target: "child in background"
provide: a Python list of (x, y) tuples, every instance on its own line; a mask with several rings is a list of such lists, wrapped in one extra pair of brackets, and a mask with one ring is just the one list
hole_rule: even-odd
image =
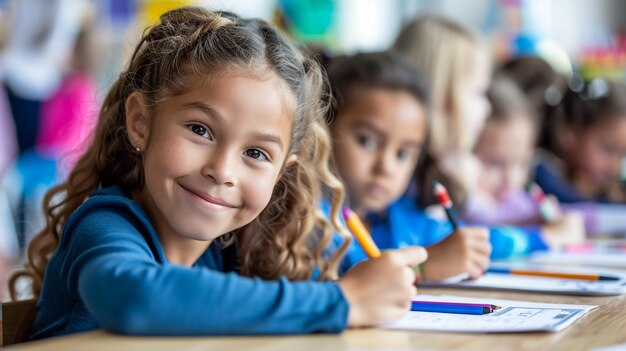
[[(425, 76), (431, 92), (430, 107), (432, 119), (429, 153), (424, 155), (431, 167), (418, 167), (411, 195), (429, 214), (444, 219), (443, 211), (431, 212), (436, 201), (432, 191), (433, 181), (439, 181), (447, 188), (458, 211), (462, 213), (468, 194), (477, 189), (481, 168), (480, 162), (473, 153), (473, 149), (482, 130), (490, 109), (486, 94), (491, 77), (491, 61), (485, 44), (469, 30), (456, 23), (446, 19), (434, 16), (426, 16), (415, 19), (402, 29), (393, 47), (408, 58), (410, 63)], [(492, 248), (492, 258), (502, 258), (525, 255), (533, 251), (547, 248), (537, 231), (521, 228), (498, 226), (491, 226), (489, 231)]]
[[(478, 190), (471, 193), (466, 205), (464, 216), (468, 222), (483, 225), (511, 225), (533, 227), (540, 231), (542, 240), (552, 247), (582, 241), (585, 234), (581, 215), (575, 212), (559, 213), (557, 201), (550, 197), (543, 199), (541, 204), (524, 188), (528, 182), (533, 162), (536, 134), (536, 124), (528, 104), (522, 93), (512, 81), (503, 77), (496, 77), (488, 92), (492, 112), (479, 139), (474, 151), (482, 164)], [(556, 207), (555, 211), (539, 206), (551, 204)]]
[(421, 206), (428, 206), (436, 203), (431, 191), (432, 181), (438, 180), (448, 189), (456, 206), (462, 206), (468, 192), (477, 185), (480, 164), (472, 153), (473, 148), (489, 112), (490, 107), (485, 95), (491, 78), (491, 62), (486, 45), (476, 36), (467, 29), (452, 21), (438, 16), (426, 16), (415, 19), (403, 28), (393, 46), (395, 50), (406, 56), (415, 69), (425, 77), (430, 90), (431, 133), (430, 137), (429, 156), (436, 167), (420, 170), (423, 174), (418, 173), (418, 193)]
[(28, 243), (45, 225), (45, 215), (40, 207), (46, 192), (56, 184), (65, 179), (72, 165), (85, 150), (87, 146), (88, 139), (93, 133), (99, 105), (96, 86), (91, 74), (95, 69), (95, 60), (92, 48), (94, 43), (92, 35), (96, 23), (94, 19), (94, 7), (80, 1), (82, 22), (75, 24), (77, 33), (68, 44), (73, 45), (68, 48), (63, 67), (58, 69), (62, 74), (58, 83), (49, 96), (41, 101), (34, 148), (24, 149), (14, 164), (8, 169), (0, 185), (0, 191), (8, 194), (13, 215), (10, 222), (3, 223), (3, 227), (13, 232), (18, 239), (19, 245), (18, 255), (23, 257)]
[[(366, 223), (376, 244), (383, 250), (413, 245), (433, 245), (427, 248), (429, 258), (424, 264), (424, 274), (428, 279), (441, 280), (467, 272), (472, 277), (481, 276), (489, 262), (490, 247), (487, 230), (480, 228), (463, 227), (453, 232), (449, 225), (441, 224), (425, 215), (410, 198), (402, 198), (416, 169), (426, 150), (429, 123), (427, 91), (417, 73), (399, 55), (388, 52), (363, 54), (332, 59), (327, 64), (327, 70), (335, 103), (329, 120), (333, 142), (333, 151), (337, 170), (345, 185), (349, 205)], [(347, 255), (344, 268), (350, 266), (366, 257), (362, 249), (355, 244)]]
[[(190, 7), (168, 11), (141, 39), (130, 62), (105, 98), (92, 144), (76, 164), (67, 181), (52, 189), (45, 198), (46, 228), (30, 243), (29, 256), (39, 303), (31, 337), (38, 338), (74, 333), (103, 327), (117, 333), (149, 335), (192, 335), (338, 332), (349, 326), (360, 326), (391, 321), (407, 312), (415, 291), (413, 267), (425, 260), (425, 251), (417, 247), (383, 253), (380, 258), (359, 264), (337, 281), (308, 281), (317, 267), (321, 280), (335, 280), (341, 249), (326, 262), (320, 257), (338, 224), (337, 213), (342, 197), (342, 185), (328, 169), (329, 142), (320, 92), (324, 90), (323, 77), (316, 62), (304, 58), (289, 41), (264, 21)], [(322, 187), (333, 193), (332, 225), (316, 210)]]
[(513, 80), (517, 86), (523, 93), (529, 105), (530, 113), (537, 118), (540, 126), (545, 115), (546, 102), (554, 101), (560, 97), (562, 91), (566, 84), (566, 77), (553, 69), (551, 65), (542, 58), (535, 56), (521, 56), (505, 61), (498, 70), (500, 73)]
[(97, 64), (97, 43), (94, 36), (96, 20), (94, 8), (86, 6), (83, 12), (81, 24), (72, 49), (64, 75), (58, 87), (50, 97), (43, 101), (41, 108), (41, 118), (35, 146), (39, 154), (47, 158), (57, 160), (59, 174), (66, 175), (71, 166), (85, 150), (88, 142), (88, 137), (92, 135), (97, 118), (98, 108), (100, 104), (96, 84), (93, 77)]
[(569, 89), (547, 110), (541, 146), (549, 152), (542, 158), (535, 171), (535, 181), (548, 193), (553, 194), (561, 201), (566, 203), (588, 201), (607, 203), (626, 203), (626, 186), (621, 180), (621, 174), (626, 156), (626, 87), (623, 83), (612, 82), (602, 79), (596, 79), (586, 82), (574, 77), (569, 84)]

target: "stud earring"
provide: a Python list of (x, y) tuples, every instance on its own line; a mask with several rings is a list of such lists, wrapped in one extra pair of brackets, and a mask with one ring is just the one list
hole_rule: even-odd
[(135, 151), (138, 153), (142, 152), (140, 151), (142, 150), (138, 147), (135, 147)]

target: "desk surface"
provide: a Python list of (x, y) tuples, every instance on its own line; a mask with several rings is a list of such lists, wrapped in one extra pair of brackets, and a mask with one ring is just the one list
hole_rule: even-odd
[(506, 292), (460, 290), (444, 289), (424, 289), (419, 291), (428, 294), (451, 294), (467, 296), (486, 297), (551, 303), (586, 304), (599, 306), (565, 330), (557, 333), (483, 334), (469, 334), (382, 330), (378, 329), (352, 329), (337, 335), (274, 336), (262, 337), (197, 337), (181, 338), (147, 337), (126, 337), (98, 331), (16, 345), (7, 350), (169, 350), (202, 350), (206, 349), (223, 350), (299, 350), (325, 351), (382, 349), (393, 350), (429, 349), (448, 350), (584, 350), (626, 342), (626, 295), (607, 297), (586, 297)]

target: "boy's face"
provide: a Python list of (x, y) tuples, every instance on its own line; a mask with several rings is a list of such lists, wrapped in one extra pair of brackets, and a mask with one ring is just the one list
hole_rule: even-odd
[(534, 152), (534, 140), (533, 127), (529, 120), (523, 117), (518, 117), (504, 121), (488, 121), (476, 146), (475, 153), (482, 164), (481, 176), (479, 182), (481, 189), (489, 194), (496, 200), (501, 200), (513, 191), (522, 190), (528, 179)]
[(626, 156), (626, 117), (621, 117), (597, 125), (579, 132), (576, 138), (576, 142), (571, 142), (570, 155), (569, 157), (576, 166), (574, 172), (582, 172), (585, 178), (595, 183), (596, 186), (603, 187), (619, 181)]
[(398, 90), (374, 89), (356, 87), (351, 90), (350, 102), (331, 125), (334, 153), (339, 173), (346, 187), (350, 206), (361, 215), (370, 212), (382, 211), (405, 192), (415, 168), (427, 133), (427, 120), (425, 108), (414, 96), (407, 92)]
[(250, 223), (267, 205), (287, 157), (291, 131), (291, 118), (293, 101), (285, 101), (287, 95), (286, 90), (272, 74), (260, 74), (256, 76), (250, 75), (221, 74), (206, 80), (187, 93), (172, 97), (157, 105), (154, 114), (146, 114), (146, 136), (130, 142), (142, 148), (145, 176), (145, 186), (141, 194), (141, 201), (153, 221), (160, 236), (169, 235), (170, 240), (191, 239), (201, 241), (208, 241)]

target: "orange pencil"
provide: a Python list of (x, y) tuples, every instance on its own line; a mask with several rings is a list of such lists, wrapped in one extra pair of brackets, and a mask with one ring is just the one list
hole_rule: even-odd
[(574, 273), (553, 271), (527, 270), (522, 269), (489, 267), (486, 272), (489, 273), (504, 274), (528, 276), (544, 277), (553, 278), (570, 279), (592, 281), (616, 281), (621, 279), (613, 276), (607, 276), (595, 274)]
[(348, 208), (344, 206), (342, 213), (347, 225), (355, 237), (357, 241), (363, 249), (369, 258), (378, 258), (381, 254), (380, 250), (376, 245), (366, 227), (355, 213)]

